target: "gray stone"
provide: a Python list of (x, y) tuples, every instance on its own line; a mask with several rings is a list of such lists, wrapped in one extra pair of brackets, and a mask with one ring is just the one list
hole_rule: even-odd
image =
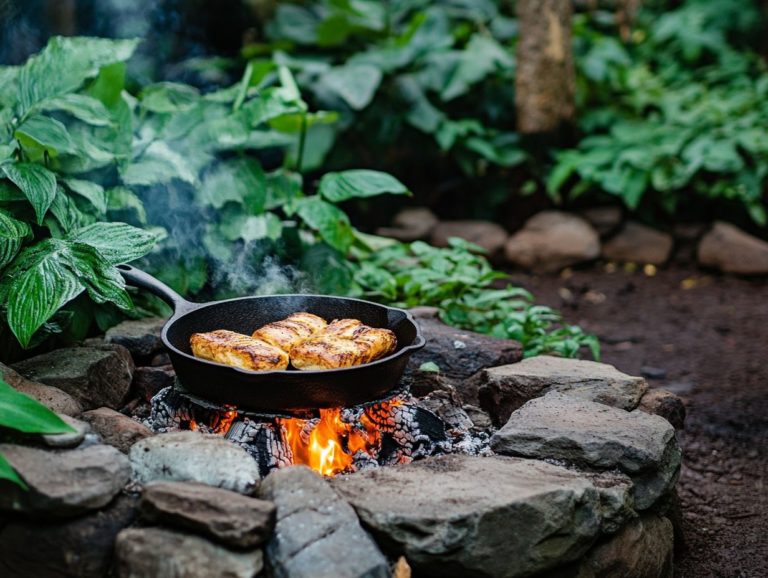
[(472, 422), (474, 430), (489, 430), (492, 426), (492, 421), (490, 415), (479, 407), (469, 404), (467, 404), (462, 407)]
[(647, 509), (674, 487), (679, 473), (681, 453), (674, 434), (674, 428), (663, 418), (641, 412), (628, 412), (601, 404), (581, 400), (562, 393), (551, 392), (543, 397), (530, 401), (512, 414), (507, 424), (492, 436), (491, 447), (495, 452), (506, 455), (517, 455), (542, 459), (561, 459), (580, 466), (599, 469), (619, 468), (633, 479), (635, 504), (637, 511)]
[(768, 242), (748, 234), (734, 226), (728, 223), (717, 221), (709, 232), (704, 235), (698, 247), (698, 260), (701, 265), (729, 273), (748, 275), (760, 275), (768, 273)]
[(455, 392), (443, 391), (434, 391), (417, 402), (417, 405), (435, 414), (447, 424), (449, 428), (454, 428), (462, 430), (468, 430), (474, 426), (472, 421), (462, 407), (460, 400)]
[(583, 472), (584, 477), (590, 480), (598, 491), (600, 499), (600, 509), (601, 533), (614, 533), (631, 520), (637, 517), (634, 507), (633, 481), (628, 476), (616, 471), (608, 471), (604, 472)]
[(685, 405), (682, 399), (674, 393), (661, 389), (651, 389), (644, 394), (637, 409), (644, 412), (661, 416), (668, 421), (678, 430), (684, 429), (686, 413)]
[(109, 507), (80, 517), (61, 520), (47, 518), (41, 521), (27, 520), (15, 520), (0, 530), (0, 575), (6, 578), (58, 577), (101, 578), (110, 575), (116, 535), (135, 520), (138, 500), (131, 495), (120, 495)]
[(423, 207), (408, 207), (401, 210), (395, 215), (391, 227), (384, 227), (377, 229), (376, 234), (382, 236), (393, 238), (405, 242), (409, 242), (427, 239), (439, 221), (429, 208)]
[(40, 436), (42, 440), (48, 447), (57, 448), (70, 448), (75, 447), (83, 441), (86, 435), (90, 430), (90, 424), (60, 413), (59, 417), (68, 425), (73, 428), (74, 432), (69, 432), (58, 434), (48, 434)]
[(479, 393), (480, 406), (490, 413), (497, 426), (504, 424), (512, 412), (528, 401), (552, 391), (566, 392), (572, 396), (628, 410), (634, 409), (648, 388), (644, 378), (626, 375), (610, 365), (591, 361), (561, 358), (552, 356), (535, 356), (513, 364), (490, 368), (481, 372), (471, 380)]
[(161, 482), (147, 485), (142, 496), (141, 509), (143, 517), (151, 522), (158, 522), (199, 533), (233, 548), (252, 548), (264, 542), (271, 535), (275, 519), (275, 505), (269, 502), (248, 497), (226, 490), (198, 484), (179, 482)]
[(106, 407), (82, 413), (81, 418), (90, 424), (99, 435), (105, 443), (115, 447), (120, 451), (127, 454), (132, 446), (140, 440), (153, 435), (152, 431), (144, 425), (127, 416)]
[(0, 451), (29, 487), (28, 492), (12, 484), (0, 494), (0, 510), (18, 511), (33, 515), (40, 514), (70, 516), (106, 506), (130, 480), (130, 466), (126, 457), (110, 446), (98, 445), (76, 450), (64, 451), (50, 451), (24, 446), (1, 444)]
[(463, 239), (479, 246), (486, 250), (491, 257), (499, 252), (504, 246), (509, 236), (506, 230), (498, 224), (492, 222), (479, 220), (460, 220), (456, 221), (442, 221), (433, 230), (431, 236), (431, 243), (438, 247), (447, 247), (450, 238), (455, 237)]
[(119, 533), (116, 541), (117, 575), (121, 578), (253, 578), (263, 569), (263, 554), (261, 550), (249, 552), (234, 552), (210, 542), (200, 537), (159, 528), (128, 528)]
[(30, 396), (56, 413), (72, 416), (77, 416), (82, 412), (83, 408), (73, 397), (59, 388), (29, 380), (24, 377), (6, 365), (0, 363), (0, 374), (5, 381), (16, 390)]
[(114, 343), (122, 346), (129, 350), (131, 354), (137, 358), (147, 358), (161, 351), (164, 347), (160, 337), (161, 331), (167, 319), (159, 317), (154, 317), (135, 320), (126, 320), (108, 330), (105, 335), (105, 342)]
[(464, 403), (478, 404), (477, 390), (469, 387), (465, 380), (483, 368), (512, 363), (522, 359), (522, 346), (516, 341), (496, 338), (486, 335), (459, 329), (447, 325), (433, 317), (418, 317), (416, 319), (426, 340), (426, 346), (413, 354), (407, 367), (404, 379), (408, 380), (413, 373), (418, 372), (421, 365), (428, 362), (433, 362), (439, 367), (441, 377), (458, 389)]
[(448, 455), (411, 463), (407, 465), (366, 471), (332, 479), (333, 487), (353, 505), (363, 523), (393, 555), (404, 555), (417, 572), (428, 576), (462, 577), (469, 576), (506, 578), (530, 575), (578, 559), (590, 546), (599, 530), (598, 493), (590, 482), (563, 468), (538, 461), (498, 457), (483, 458), (458, 455)]
[(252, 494), (256, 488), (260, 479), (258, 464), (245, 450), (220, 436), (189, 431), (183, 431), (156, 435), (142, 440), (133, 445), (130, 451), (130, 459), (135, 479), (143, 485), (155, 481), (189, 481), (226, 489), (245, 494)]
[(553, 272), (572, 265), (595, 259), (600, 256), (600, 243), (597, 231), (584, 219), (576, 215), (555, 211), (543, 211), (530, 218), (521, 230), (512, 236), (507, 242), (504, 249), (505, 256), (509, 262), (520, 267), (540, 272)]
[(129, 391), (134, 367), (131, 356), (125, 348), (115, 345), (97, 347), (79, 347), (59, 349), (33, 357), (13, 365), (13, 368), (27, 378), (60, 388), (70, 394), (86, 409), (104, 406), (116, 408), (121, 405)]
[(672, 524), (668, 519), (654, 515), (646, 515), (630, 523), (618, 533), (599, 544), (587, 554), (579, 570), (578, 578), (673, 578), (673, 551), (674, 541)]
[(589, 222), (602, 237), (606, 236), (616, 230), (622, 222), (622, 211), (620, 207), (614, 206), (603, 206), (586, 209), (580, 212), (580, 215)]
[(265, 549), (275, 578), (316, 578), (320, 577), (347, 578), (389, 578), (390, 574), (387, 561), (369, 535), (362, 529), (355, 513), (348, 503), (341, 499), (325, 480), (305, 466), (294, 466), (272, 472), (262, 483), (259, 493), (260, 497), (274, 502), (277, 507), (277, 520), (274, 534)]
[(628, 222), (620, 232), (603, 245), (602, 255), (606, 259), (612, 261), (646, 264), (661, 265), (667, 262), (673, 247), (673, 239), (670, 235), (635, 222)]
[(166, 365), (164, 366), (149, 366), (137, 367), (134, 372), (132, 385), (136, 394), (146, 401), (150, 401), (159, 391), (167, 387), (174, 385), (176, 375), (172, 365)]

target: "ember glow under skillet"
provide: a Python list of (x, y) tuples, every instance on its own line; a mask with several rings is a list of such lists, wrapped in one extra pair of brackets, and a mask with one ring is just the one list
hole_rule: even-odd
[[(357, 299), (331, 296), (294, 294), (246, 297), (199, 304), (187, 301), (165, 284), (143, 271), (127, 265), (118, 265), (119, 269), (127, 283), (147, 290), (161, 298), (174, 308), (174, 313), (162, 330), (162, 340), (167, 349), (177, 375), (186, 391), (219, 404), (231, 404), (243, 409), (268, 412), (292, 412), (333, 407), (348, 407), (384, 398), (396, 389), (411, 354), (424, 346), (425, 341), (413, 317), (407, 311)], [(393, 331), (398, 339), (396, 352), (370, 363), (341, 369), (304, 371), (290, 370), (253, 372), (193, 357), (188, 340), (193, 333), (226, 329), (249, 335), (258, 328), (299, 311), (311, 312), (327, 320), (350, 318), (358, 319), (368, 326), (387, 328)]]

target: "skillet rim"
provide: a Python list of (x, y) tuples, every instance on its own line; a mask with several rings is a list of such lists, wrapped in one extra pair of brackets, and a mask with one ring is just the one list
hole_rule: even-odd
[[(328, 375), (332, 373), (352, 371), (385, 364), (403, 356), (408, 356), (425, 346), (426, 340), (422, 334), (420, 327), (411, 313), (405, 309), (388, 306), (358, 298), (318, 294), (292, 294), (276, 294), (239, 297), (222, 300), (199, 303), (185, 301), (189, 306), (177, 307), (172, 316), (166, 321), (161, 333), (161, 339), (165, 346), (175, 354), (192, 361), (236, 372), (248, 376), (290, 376), (294, 377), (315, 375), (319, 376)], [(318, 370), (287, 370), (253, 371), (200, 358), (182, 351), (172, 344), (168, 338), (167, 333), (171, 326), (185, 317), (196, 313), (213, 306), (241, 301), (264, 299), (289, 298), (291, 297), (331, 299), (355, 302), (377, 307), (387, 311), (401, 312), (405, 315), (405, 319), (413, 325), (416, 331), (414, 341), (394, 353), (368, 363), (348, 367)]]

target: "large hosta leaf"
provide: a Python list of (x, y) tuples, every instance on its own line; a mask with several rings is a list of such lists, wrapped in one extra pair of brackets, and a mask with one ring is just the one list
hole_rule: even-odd
[(127, 308), (131, 306), (130, 299), (125, 291), (123, 279), (107, 260), (93, 247), (82, 242), (49, 238), (23, 250), (4, 273), (0, 286), (0, 301), (7, 304), (7, 323), (23, 347), (28, 346), (35, 332), (65, 304), (86, 290), (96, 302), (114, 301), (120, 307)]
[(400, 194), (408, 194), (408, 189), (396, 178), (386, 173), (370, 170), (347, 170), (349, 171), (327, 173), (322, 178), (319, 185), (319, 194), (331, 202), (339, 202), (354, 198), (361, 198), (370, 197), (385, 193)]
[(10, 163), (1, 165), (6, 177), (19, 187), (34, 208), (38, 224), (41, 224), (48, 209), (56, 196), (57, 188), (55, 175), (42, 165), (31, 163)]
[(35, 147), (46, 151), (52, 156), (67, 153), (71, 154), (77, 152), (77, 148), (66, 127), (59, 121), (47, 116), (37, 114), (29, 117), (14, 131), (14, 137), (18, 139), (24, 148)]
[(106, 194), (104, 188), (96, 183), (86, 180), (68, 178), (62, 180), (68, 189), (89, 201), (98, 212), (103, 215), (107, 209), (107, 203)]
[(24, 238), (31, 234), (31, 228), (27, 223), (17, 220), (5, 212), (0, 209), (0, 270), (11, 262), (20, 248)]
[(75, 431), (72, 427), (67, 424), (55, 413), (31, 397), (15, 390), (0, 377), (0, 427), (8, 428), (27, 433), (55, 434)]
[(332, 68), (323, 76), (322, 81), (325, 86), (337, 94), (354, 110), (361, 110), (370, 104), (382, 79), (382, 73), (379, 68), (364, 64), (348, 64), (346, 65)]
[(95, 248), (110, 264), (117, 264), (126, 263), (143, 256), (151, 250), (157, 239), (156, 234), (124, 223), (114, 222), (110, 223), (98, 222), (83, 228), (71, 235), (72, 240), (87, 244)]
[(138, 40), (113, 40), (97, 38), (81, 37), (72, 38), (54, 37), (40, 53), (30, 58), (20, 69), (18, 75), (18, 101), (23, 112), (46, 99), (76, 91), (88, 79), (96, 76), (102, 66), (127, 60), (132, 54), (138, 44)]
[(47, 99), (38, 105), (36, 109), (47, 111), (55, 110), (65, 112), (84, 122), (93, 126), (108, 126), (112, 124), (113, 120), (110, 112), (102, 102), (90, 96), (79, 94), (66, 94), (61, 96)]
[(354, 239), (352, 227), (346, 214), (335, 206), (322, 200), (316, 196), (296, 200), (296, 212), (309, 227), (317, 231), (322, 239), (332, 247), (343, 253), (346, 253)]

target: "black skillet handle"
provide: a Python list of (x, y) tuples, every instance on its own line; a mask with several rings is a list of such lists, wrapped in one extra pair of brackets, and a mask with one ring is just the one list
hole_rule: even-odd
[(175, 314), (181, 313), (195, 309), (197, 305), (186, 300), (179, 294), (164, 283), (145, 272), (141, 270), (125, 264), (121, 264), (116, 266), (127, 283), (136, 287), (144, 289), (159, 297), (173, 308)]

